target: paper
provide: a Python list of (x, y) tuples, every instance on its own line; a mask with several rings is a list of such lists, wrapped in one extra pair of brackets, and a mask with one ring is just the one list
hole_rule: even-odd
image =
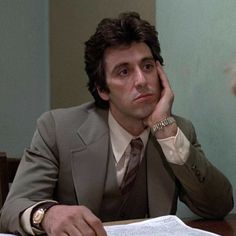
[(0, 233), (0, 236), (15, 236), (17, 235), (9, 234)]
[(219, 235), (210, 232), (198, 229), (193, 228), (188, 226), (176, 216), (172, 215), (166, 215), (168, 216), (164, 216), (146, 220), (139, 222), (127, 224), (120, 225), (104, 226), (108, 236), (164, 236), (184, 236), (182, 235), (189, 236), (214, 236)]

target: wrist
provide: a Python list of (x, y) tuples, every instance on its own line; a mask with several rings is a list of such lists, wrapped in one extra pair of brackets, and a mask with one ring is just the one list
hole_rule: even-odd
[(38, 230), (43, 231), (42, 223), (47, 212), (50, 208), (59, 204), (56, 202), (44, 202), (44, 203), (37, 205), (32, 211), (30, 219), (32, 227), (37, 229)]
[(177, 127), (176, 123), (174, 123), (170, 125), (165, 127), (161, 130), (157, 131), (155, 134), (155, 138), (158, 139), (165, 139), (170, 137), (174, 137), (176, 136), (178, 131), (178, 127)]
[(166, 138), (171, 136), (175, 136), (177, 132), (177, 127), (176, 122), (174, 118), (175, 117), (170, 116), (162, 120), (157, 122), (151, 127), (151, 131), (154, 136), (159, 139), (161, 139)]

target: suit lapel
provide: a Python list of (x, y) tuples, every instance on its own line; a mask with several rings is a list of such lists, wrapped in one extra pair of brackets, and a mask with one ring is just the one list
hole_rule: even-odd
[(161, 158), (165, 158), (163, 154), (160, 146), (157, 142), (153, 136), (149, 140), (147, 148), (147, 173), (148, 197), (149, 213), (151, 217), (153, 217), (167, 214), (171, 214), (173, 210), (172, 207), (175, 206), (175, 183), (174, 178), (168, 165), (166, 161)]
[(103, 195), (104, 188), (107, 169), (108, 157), (109, 133), (106, 120), (107, 118), (107, 114), (104, 110), (99, 113), (91, 111), (87, 119), (78, 130), (78, 135), (84, 144), (77, 149), (72, 151), (72, 174), (77, 198), (80, 205), (84, 205), (88, 207), (94, 214), (98, 215)]
[[(93, 211), (94, 214), (98, 215), (99, 213), (100, 207), (102, 200), (107, 172), (107, 168), (109, 155), (108, 151), (109, 143), (109, 130), (107, 124), (107, 111), (99, 110), (95, 112), (90, 110), (87, 119), (77, 131), (78, 137), (80, 141), (77, 149), (72, 150), (72, 160), (71, 165), (74, 184), (77, 198), (80, 205), (84, 205)], [(149, 140), (146, 153), (147, 157), (147, 176), (148, 198), (148, 203), (150, 216), (153, 217), (166, 214), (171, 214), (175, 209), (171, 208), (176, 206), (175, 180), (172, 172), (165, 159), (160, 146), (157, 142), (154, 137), (150, 137)]]

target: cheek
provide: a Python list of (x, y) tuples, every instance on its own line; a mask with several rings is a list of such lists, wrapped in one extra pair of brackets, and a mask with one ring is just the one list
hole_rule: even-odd
[(110, 94), (111, 93), (118, 95), (116, 96), (121, 96), (125, 94), (130, 93), (131, 87), (129, 83), (121, 82), (119, 83), (114, 83), (109, 85)]
[(118, 105), (124, 104), (128, 104), (132, 99), (133, 95), (132, 95), (133, 93), (128, 86), (119, 86), (110, 88), (110, 101), (117, 104)]

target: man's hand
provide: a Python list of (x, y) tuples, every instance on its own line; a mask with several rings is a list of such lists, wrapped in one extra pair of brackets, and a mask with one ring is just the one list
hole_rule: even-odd
[(48, 210), (43, 220), (42, 225), (47, 235), (52, 236), (79, 236), (83, 235), (94, 236), (105, 236), (107, 235), (104, 229), (101, 221), (87, 208), (83, 206), (55, 205)]
[[(150, 127), (152, 127), (154, 124), (163, 120), (170, 116), (171, 116), (171, 111), (174, 100), (174, 94), (170, 86), (167, 76), (162, 67), (160, 63), (158, 61), (156, 62), (157, 68), (157, 73), (160, 80), (160, 85), (161, 83), (162, 89), (160, 99), (156, 105), (155, 109), (154, 110), (144, 121), (144, 123)], [(165, 128), (164, 127), (163, 131), (159, 131), (156, 133), (156, 137), (159, 138), (166, 138), (170, 136), (174, 136), (177, 132), (177, 127), (175, 123)]]

